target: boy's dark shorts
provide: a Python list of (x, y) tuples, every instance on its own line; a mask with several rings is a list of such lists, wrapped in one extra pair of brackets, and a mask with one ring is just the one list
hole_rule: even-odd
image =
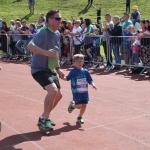
[(75, 101), (75, 105), (84, 104), (88, 104), (88, 100), (83, 100), (79, 101)]
[(55, 83), (58, 89), (60, 89), (60, 85), (59, 80), (56, 73), (54, 72), (48, 71), (42, 70), (44, 71), (39, 71), (35, 73), (32, 74), (33, 78), (45, 89), (45, 85), (46, 86), (50, 84)]

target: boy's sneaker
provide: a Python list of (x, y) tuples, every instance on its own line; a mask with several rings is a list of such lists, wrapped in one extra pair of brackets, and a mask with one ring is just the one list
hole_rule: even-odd
[[(43, 121), (44, 123), (44, 117), (42, 120), (39, 116), (38, 125), (40, 125)], [(52, 126), (55, 126), (56, 125), (53, 121), (49, 119), (51, 123)]]
[(84, 121), (82, 117), (78, 117), (77, 119), (77, 123), (84, 124)]
[(71, 112), (75, 109), (72, 107), (75, 103), (74, 101), (71, 101), (68, 107), (68, 112), (71, 113), (73, 113)]
[(52, 125), (51, 124), (50, 119), (45, 119), (45, 121), (41, 122), (40, 121), (40, 125), (38, 122), (38, 124), (40, 131), (52, 131), (53, 129)]

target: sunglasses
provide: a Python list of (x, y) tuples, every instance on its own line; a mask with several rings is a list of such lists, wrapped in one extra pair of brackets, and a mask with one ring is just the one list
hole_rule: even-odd
[(25, 22), (20, 22), (23, 23), (27, 23)]
[(57, 17), (55, 18), (50, 18), (52, 19), (56, 19), (54, 20), (59, 21), (63, 18)]
[(77, 63), (84, 63), (84, 60), (79, 61), (81, 60), (79, 60), (74, 61)]

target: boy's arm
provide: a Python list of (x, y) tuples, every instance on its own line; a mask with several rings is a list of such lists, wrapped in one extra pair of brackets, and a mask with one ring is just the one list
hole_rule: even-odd
[(97, 89), (97, 87), (96, 86), (92, 81), (91, 85), (96, 91)]
[(89, 72), (87, 70), (87, 80), (90, 85), (96, 90), (97, 90), (97, 88), (93, 81), (93, 80)]

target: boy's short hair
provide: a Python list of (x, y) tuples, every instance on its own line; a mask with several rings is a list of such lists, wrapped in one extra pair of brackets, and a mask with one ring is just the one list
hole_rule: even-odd
[(74, 24), (75, 23), (81, 24), (80, 23), (82, 22), (79, 20), (75, 20)]
[(80, 54), (77, 54), (73, 56), (73, 62), (75, 62), (75, 60), (82, 59), (84, 59), (84, 55)]
[(131, 25), (127, 27), (127, 29), (134, 28), (135, 29), (134, 25)]
[(97, 28), (95, 28), (94, 31), (98, 30), (96, 31), (100, 32), (101, 31)]

